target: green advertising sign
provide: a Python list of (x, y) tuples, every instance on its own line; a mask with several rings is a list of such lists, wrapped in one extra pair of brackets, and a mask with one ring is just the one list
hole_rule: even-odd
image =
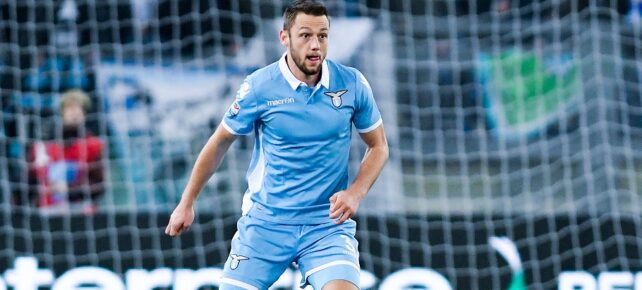
[(484, 91), (484, 105), (486, 109), (486, 116), (490, 126), (500, 137), (510, 138), (521, 137), (539, 132), (558, 119), (570, 108), (574, 98), (579, 94), (579, 64), (569, 55), (539, 56), (532, 52), (508, 51), (496, 56), (482, 58), (480, 62), (480, 77)]

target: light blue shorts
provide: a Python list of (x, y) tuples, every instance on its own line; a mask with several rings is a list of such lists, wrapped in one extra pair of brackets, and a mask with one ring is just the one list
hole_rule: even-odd
[(356, 230), (356, 223), (350, 219), (339, 226), (331, 221), (327, 223), (316, 225), (291, 225), (274, 223), (262, 220), (246, 215), (240, 218), (237, 224), (238, 230), (233, 239), (230, 255), (225, 264), (220, 290), (243, 289), (247, 290), (268, 289), (293, 262), (297, 263), (302, 275), (301, 288), (308, 284), (312, 285), (314, 289), (319, 290), (327, 283), (334, 280), (346, 280), (357, 286), (359, 285), (360, 270), (358, 252), (358, 243), (354, 237)]

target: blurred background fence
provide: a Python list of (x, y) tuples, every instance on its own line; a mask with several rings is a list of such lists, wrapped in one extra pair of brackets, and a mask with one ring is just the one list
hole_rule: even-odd
[[(641, 248), (642, 120), (641, 76), (642, 62), (642, 3), (636, 0), (436, 0), (432, 1), (324, 0), (332, 14), (329, 58), (359, 68), (370, 81), (383, 116), (391, 151), (390, 161), (359, 212), (363, 289), (402, 289), (413, 285), (431, 289), (605, 289), (612, 286), (640, 287)], [(217, 174), (209, 181), (199, 200), (200, 221), (184, 239), (171, 241), (161, 235), (169, 212), (177, 202), (198, 152), (219, 123), (246, 74), (277, 60), (284, 50), (277, 37), (285, 1), (273, 0), (56, 0), (4, 0), (0, 2), (0, 217), (3, 234), (0, 238), (0, 289), (17, 287), (5, 270), (17, 266), (20, 257), (31, 257), (58, 276), (84, 265), (112, 270), (127, 289), (157, 289), (128, 279), (130, 269), (181, 268), (212, 270), (203, 285), (217, 286), (216, 269), (224, 262), (246, 184), (244, 179), (254, 136), (242, 137), (234, 144)], [(59, 111), (62, 94), (72, 88), (86, 91), (93, 105), (87, 110), (86, 130), (101, 141), (100, 157), (87, 165), (100, 171), (101, 178), (80, 183), (80, 192), (97, 192), (95, 196), (56, 203), (55, 198), (43, 199), (43, 195), (55, 196), (54, 165), (58, 160), (51, 148), (66, 148), (70, 141)], [(205, 289), (182, 281), (180, 272), (171, 272), (169, 281), (154, 280), (158, 289)], [(86, 173), (76, 160), (62, 160), (66, 187)], [(350, 170), (354, 174), (365, 149), (355, 134)], [(279, 288), (297, 284), (287, 276)], [(428, 283), (420, 277), (427, 273), (436, 275)], [(408, 272), (410, 267), (422, 269), (422, 274)], [(87, 284), (110, 288), (91, 279)], [(63, 283), (53, 277), (48, 286)]]

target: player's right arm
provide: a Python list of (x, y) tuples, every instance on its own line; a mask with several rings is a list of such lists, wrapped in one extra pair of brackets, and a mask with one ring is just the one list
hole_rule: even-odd
[(210, 138), (200, 153), (196, 161), (187, 185), (182, 195), (181, 200), (176, 208), (170, 217), (170, 220), (166, 228), (165, 233), (171, 236), (176, 236), (187, 230), (192, 224), (194, 217), (194, 204), (199, 193), (207, 181), (217, 169), (222, 160), (224, 155), (238, 135), (244, 135), (251, 134), (254, 128), (254, 124), (259, 115), (256, 98), (251, 85), (250, 77), (248, 77), (237, 92), (235, 100), (228, 110), (218, 128)]
[(164, 232), (171, 236), (175, 236), (179, 235), (190, 227), (194, 219), (194, 204), (200, 192), (205, 184), (217, 169), (230, 146), (236, 138), (236, 135), (231, 134), (224, 126), (219, 126), (203, 148), (200, 153), (196, 161), (187, 185), (183, 193), (179, 203), (171, 215), (169, 222)]

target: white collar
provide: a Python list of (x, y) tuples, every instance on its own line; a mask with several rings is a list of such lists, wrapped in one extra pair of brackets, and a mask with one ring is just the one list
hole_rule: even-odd
[[(279, 67), (282, 74), (293, 90), (295, 90), (301, 84), (305, 84), (305, 83), (297, 79), (290, 70), (286, 60), (287, 53), (288, 52), (284, 53), (279, 61)], [(317, 84), (317, 88), (320, 85), (324, 86), (327, 90), (329, 87), (329, 81), (330, 79), (328, 65), (325, 59), (322, 64), (321, 81)]]

